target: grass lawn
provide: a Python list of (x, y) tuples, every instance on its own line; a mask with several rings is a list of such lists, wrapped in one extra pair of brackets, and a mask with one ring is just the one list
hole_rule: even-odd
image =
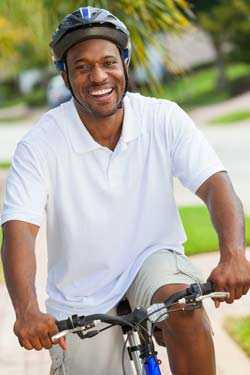
[(0, 162), (0, 171), (2, 169), (6, 170), (10, 168), (10, 164), (11, 165), (9, 161), (2, 161), (4, 162)]
[(249, 357), (250, 357), (250, 314), (249, 316), (241, 317), (230, 317), (226, 319), (224, 326), (226, 330), (232, 338), (236, 341)]
[(25, 114), (21, 115), (12, 117), (0, 117), (0, 127), (3, 123), (4, 125), (9, 124), (7, 125), (11, 124), (15, 125), (15, 124), (25, 120), (28, 118), (27, 114)]
[[(188, 206), (180, 208), (180, 213), (187, 235), (188, 240), (185, 244), (185, 250), (187, 255), (193, 255), (218, 250), (218, 242), (217, 237), (215, 231), (212, 226), (208, 212), (205, 206)], [(247, 244), (250, 245), (250, 217), (246, 217), (246, 234)], [(1, 229), (0, 231), (0, 244), (1, 242)], [(1, 277), (1, 270), (0, 272), (0, 279)]]
[(234, 86), (239, 85), (239, 81), (243, 82), (242, 84), (249, 79), (250, 73), (250, 65), (244, 64), (232, 64), (226, 68), (226, 73), (230, 86), (228, 90), (220, 92), (216, 89), (217, 71), (215, 67), (211, 67), (196, 71), (184, 74), (183, 76), (178, 76), (174, 78), (163, 87), (157, 96), (171, 100), (173, 100), (186, 109), (190, 109), (199, 106), (213, 104), (231, 98)]
[(250, 120), (250, 111), (238, 111), (236, 112), (228, 113), (228, 114), (218, 117), (217, 117), (210, 121), (210, 124), (219, 125), (225, 125), (235, 123), (246, 120)]
[[(188, 240), (185, 244), (185, 250), (187, 255), (191, 255), (214, 251), (218, 250), (218, 242), (216, 233), (212, 226), (208, 211), (205, 206), (188, 206), (180, 208), (180, 213), (186, 232)], [(246, 217), (246, 234), (247, 244), (250, 245), (250, 217)]]

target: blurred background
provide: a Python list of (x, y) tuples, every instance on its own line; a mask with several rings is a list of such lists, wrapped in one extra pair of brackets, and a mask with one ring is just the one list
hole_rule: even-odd
[[(49, 44), (52, 33), (64, 16), (79, 7), (88, 5), (106, 8), (124, 21), (131, 33), (133, 54), (130, 69), (130, 90), (175, 101), (187, 111), (218, 153), (230, 175), (236, 191), (242, 200), (246, 216), (246, 243), (250, 244), (250, 99), (250, 0), (244, 0), (125, 0), (115, 1), (37, 0), (0, 0), (0, 211), (2, 206), (4, 186), (13, 153), (18, 140), (28, 131), (44, 112), (69, 99), (70, 94), (54, 68)], [(230, 306), (223, 306), (219, 312), (208, 306), (214, 329), (218, 362), (218, 374), (230, 375), (236, 371), (238, 375), (250, 374), (250, 301), (248, 296)], [(176, 181), (175, 190), (176, 198), (188, 237), (185, 247), (187, 254), (208, 274), (218, 260), (218, 242), (206, 209), (200, 200), (185, 189)], [(47, 352), (38, 353), (26, 352), (19, 348), (11, 329), (14, 317), (0, 269), (0, 322), (0, 354), (0, 371), (21, 375), (45, 374), (49, 365)], [(37, 286), (42, 305), (44, 298), (44, 284), (46, 276), (46, 262), (45, 235), (42, 229), (38, 242), (39, 272)]]

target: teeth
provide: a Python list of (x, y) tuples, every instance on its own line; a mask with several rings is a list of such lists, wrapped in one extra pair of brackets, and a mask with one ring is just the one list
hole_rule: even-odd
[(94, 96), (98, 96), (102, 95), (109, 94), (112, 92), (112, 88), (110, 89), (104, 89), (92, 92), (91, 94)]

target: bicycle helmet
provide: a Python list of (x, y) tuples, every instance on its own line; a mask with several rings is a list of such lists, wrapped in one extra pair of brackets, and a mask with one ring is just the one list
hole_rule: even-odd
[(82, 7), (65, 17), (59, 25), (56, 31), (53, 33), (50, 45), (53, 51), (55, 65), (59, 71), (66, 71), (65, 62), (67, 51), (76, 44), (85, 40), (97, 38), (108, 40), (116, 44), (120, 52), (123, 62), (128, 66), (131, 55), (131, 48), (129, 31), (124, 24), (107, 10), (88, 6), (89, 7)]

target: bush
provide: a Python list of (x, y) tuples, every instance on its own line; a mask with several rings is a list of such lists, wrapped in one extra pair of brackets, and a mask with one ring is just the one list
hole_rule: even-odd
[(47, 101), (46, 96), (46, 92), (44, 88), (39, 88), (41, 87), (34, 89), (32, 92), (24, 96), (23, 101), (30, 107), (38, 107), (46, 105)]

